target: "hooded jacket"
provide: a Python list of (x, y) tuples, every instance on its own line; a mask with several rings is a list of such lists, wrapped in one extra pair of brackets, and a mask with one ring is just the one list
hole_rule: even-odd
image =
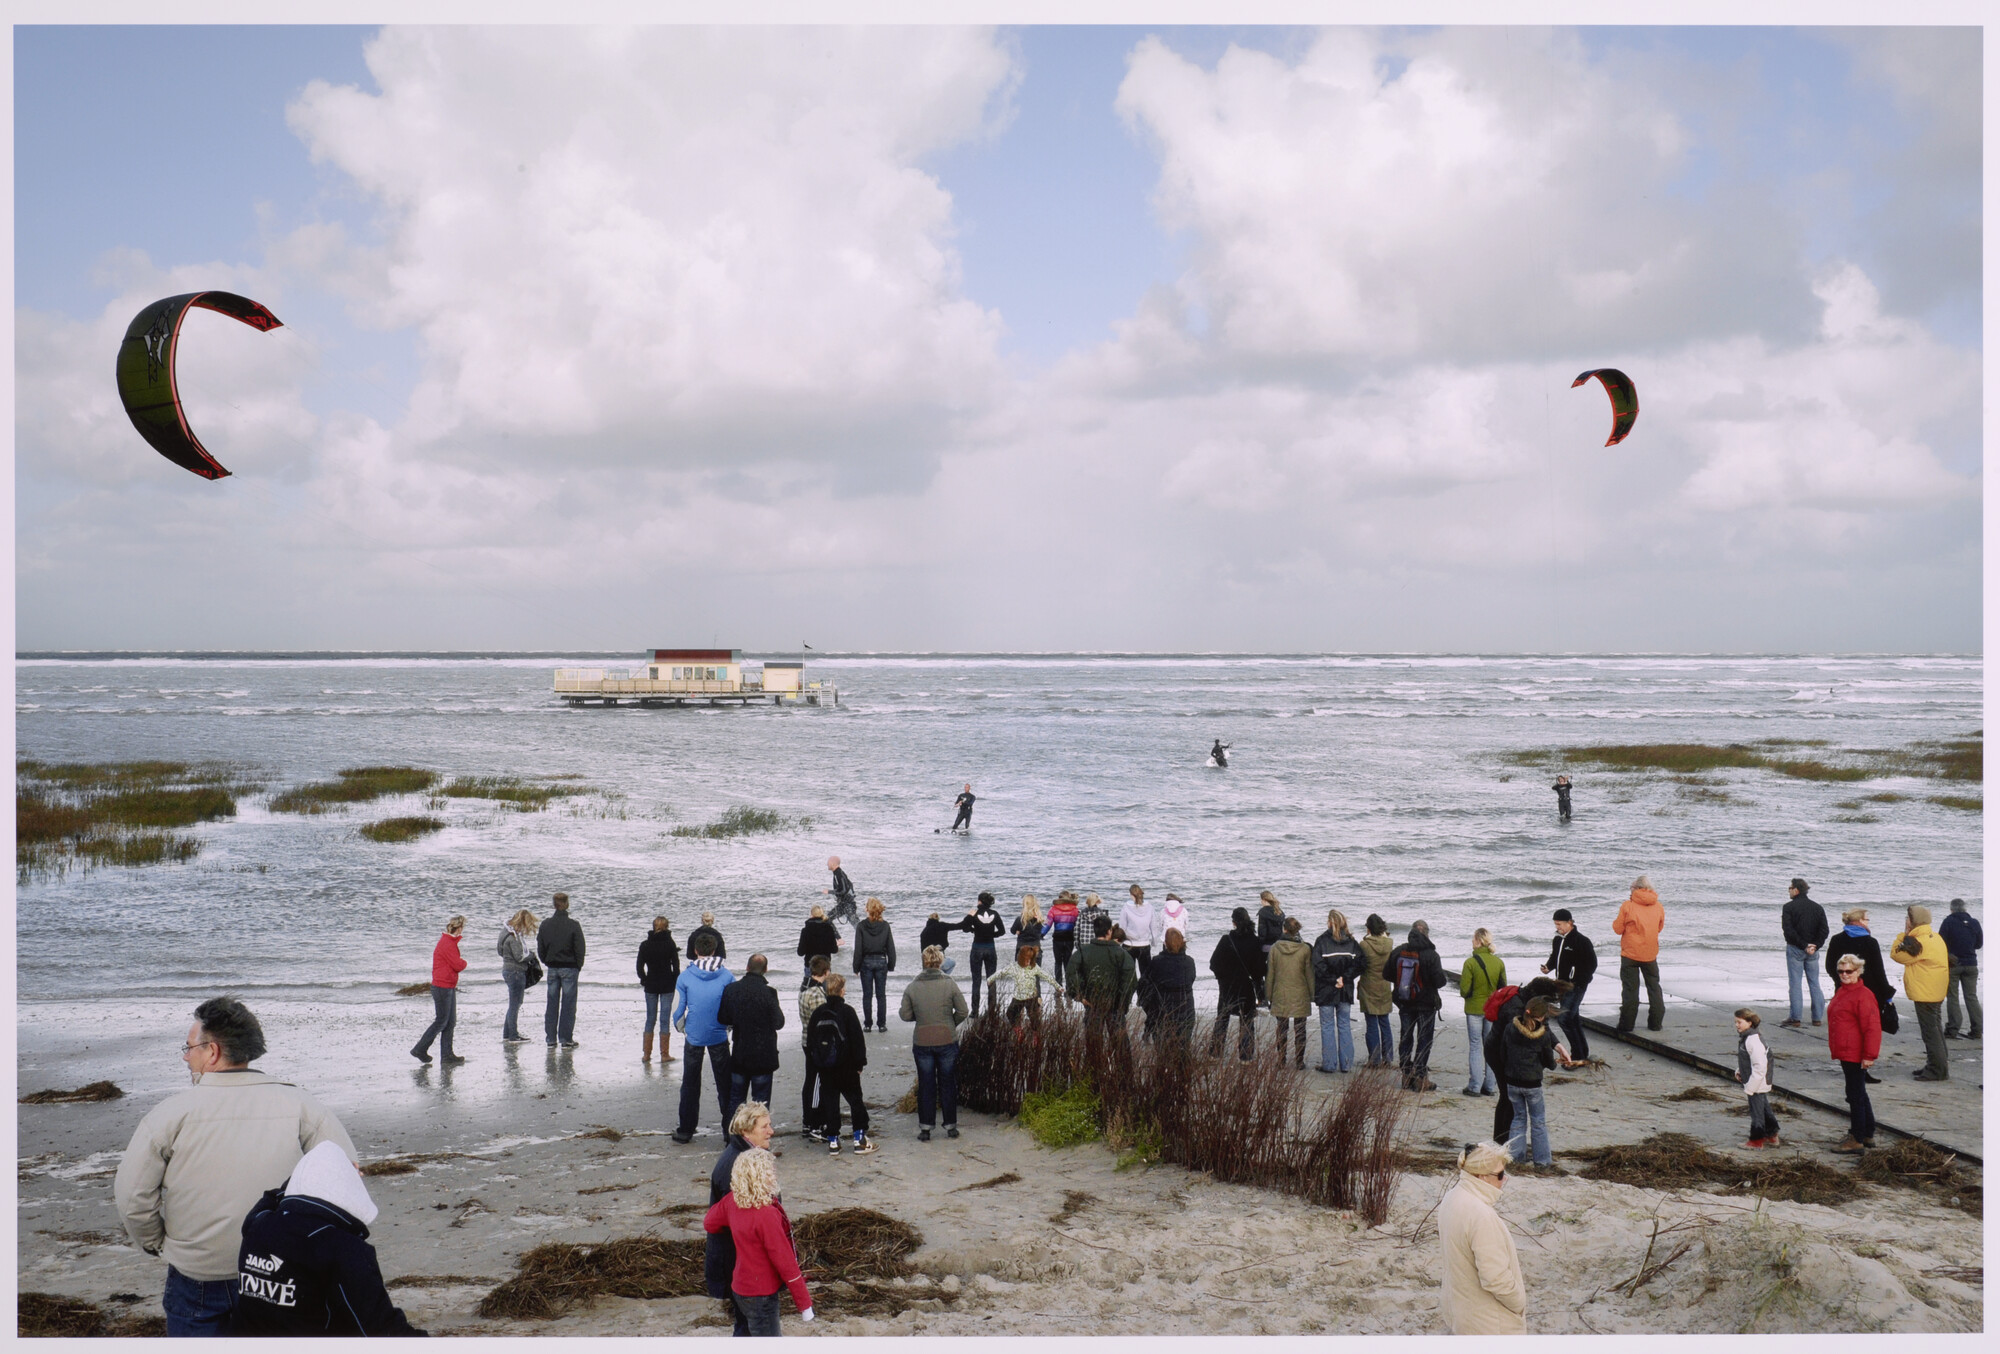
[(540, 924), (537, 937), (537, 953), (545, 967), (580, 968), (584, 965), (586, 947), (582, 927), (564, 910), (558, 910)]
[(673, 992), (681, 969), (680, 953), (669, 930), (663, 929), (649, 932), (639, 946), (635, 963), (636, 975), (641, 982), (643, 991), (657, 995)]
[(1265, 902), (1256, 915), (1256, 936), (1260, 946), (1268, 948), (1283, 937), (1284, 913), (1275, 905)]
[(1270, 1012), (1274, 1018), (1302, 1019), (1308, 1016), (1314, 1003), (1315, 989), (1312, 948), (1300, 939), (1283, 938), (1274, 944), (1269, 954), (1267, 984)]
[(913, 1047), (932, 1047), (956, 1043), (958, 1028), (970, 1015), (964, 994), (954, 979), (944, 974), (940, 968), (926, 968), (904, 989), (898, 1014), (903, 1021), (914, 1023)]
[(300, 1161), (286, 1184), (265, 1192), (242, 1223), (238, 1260), (238, 1293), (229, 1332), (238, 1336), (423, 1336), (389, 1300), (366, 1224), (377, 1216), (359, 1173), (339, 1146), (329, 1142), (318, 1145)]
[(502, 929), (495, 948), (502, 961), (501, 967), (503, 974), (525, 972), (527, 965), (526, 951), (521, 936), (510, 927)]
[(352, 1160), (355, 1148), (337, 1118), (301, 1089), (250, 1069), (208, 1072), (192, 1087), (167, 1098), (142, 1118), (118, 1166), (114, 1182), (114, 1200), (129, 1236), (140, 1249), (159, 1254), (185, 1277), (207, 1282), (235, 1277), (243, 1219), (264, 1191), (283, 1182), (306, 1152), (323, 1142), (333, 1142)]
[[(1904, 967), (1904, 989), (1912, 1003), (1932, 1003), (1945, 1001), (1949, 982), (1949, 962), (1946, 947), (1930, 926), (1928, 909), (1914, 907), (1909, 910), (1913, 925), (1891, 945), (1891, 956)], [(1918, 943), (1919, 953), (1913, 956), (1904, 949), (1906, 941), (1912, 939)]]
[(1079, 913), (1079, 905), (1072, 899), (1059, 898), (1047, 908), (1046, 919), (1051, 934), (1055, 936), (1074, 935)]
[(455, 989), (459, 973), (467, 967), (467, 962), (460, 954), (460, 937), (447, 932), (441, 935), (434, 949), (431, 985), (438, 988)]
[[(778, 1032), (787, 1023), (781, 1001), (763, 973), (748, 973), (724, 986), (716, 1010), (717, 1022), (731, 1031), (730, 1071), (748, 1076), (757, 1076), (776, 1071), (779, 1066)], [(694, 1023), (690, 1018), (690, 1035)]]
[(694, 928), (688, 935), (686, 949), (690, 956), (694, 955), (697, 940), (704, 935), (710, 938), (714, 945), (712, 956), (717, 959), (726, 959), (726, 946), (721, 932), (713, 925), (705, 923)]
[(1656, 891), (1650, 888), (1635, 887), (1616, 915), (1612, 929), (1621, 937), (1620, 950), (1621, 957), (1640, 962), (1654, 962), (1658, 959), (1660, 934), (1663, 929), (1664, 913)]
[(1574, 924), (1567, 934), (1558, 933), (1553, 939), (1547, 966), (1551, 975), (1578, 986), (1588, 984), (1594, 976), (1597, 964), (1593, 943)]
[(1531, 1029), (1524, 1014), (1508, 1021), (1503, 1029), (1502, 1038), (1505, 1060), (1505, 1079), (1508, 1085), (1532, 1088), (1541, 1086), (1543, 1070), (1556, 1066), (1555, 1056), (1556, 1038), (1545, 1022), (1539, 1029)]
[(1156, 1018), (1171, 1026), (1177, 1024), (1184, 1027), (1194, 1019), (1193, 990), (1197, 976), (1195, 960), (1189, 953), (1168, 951), (1154, 956), (1148, 975), (1157, 995)]
[(1129, 901), (1120, 909), (1118, 923), (1126, 933), (1128, 946), (1138, 948), (1159, 947), (1164, 934), (1159, 925), (1160, 919), (1158, 910), (1150, 903), (1136, 903)]
[(973, 945), (995, 945), (999, 937), (1006, 934), (1006, 924), (994, 907), (983, 906), (965, 915), (958, 928), (971, 934)]
[(1185, 940), (1191, 940), (1190, 924), (1191, 920), (1187, 907), (1182, 900), (1170, 898), (1164, 901), (1160, 908), (1160, 917), (1158, 929), (1159, 943), (1163, 946), (1165, 932), (1169, 929), (1179, 930)]
[(735, 978), (717, 957), (698, 958), (680, 974), (675, 986), (676, 998), (673, 1018), (676, 1022), (686, 1013), (685, 1041), (688, 1046), (709, 1047), (727, 1042), (727, 1032), (717, 1017), (723, 993)]
[(896, 951), (894, 939), (889, 923), (882, 919), (865, 919), (856, 925), (851, 965), (851, 972), (858, 974), (862, 972), (865, 958), (886, 957), (888, 970), (893, 972), (896, 962)]
[(1500, 987), (1507, 985), (1505, 965), (1492, 951), (1490, 946), (1481, 946), (1463, 963), (1457, 988), (1464, 999), (1464, 1013), (1482, 1015), (1488, 997)]
[(1501, 1188), (1462, 1171), (1439, 1205), (1438, 1216), (1441, 1279), (1440, 1308), (1449, 1332), (1459, 1335), (1525, 1335), (1526, 1290), (1518, 1253), (1507, 1226), (1495, 1208)]
[(1343, 939), (1336, 939), (1330, 928), (1321, 933), (1313, 944), (1314, 966), (1314, 1003), (1319, 1006), (1346, 1005), (1353, 1002), (1362, 964), (1362, 947), (1351, 934)]
[(1757, 1027), (1739, 1033), (1738, 1072), (1745, 1095), (1768, 1094), (1772, 1088), (1769, 1050)]
[(1137, 985), (1136, 963), (1126, 949), (1106, 937), (1077, 948), (1067, 976), (1069, 996), (1089, 1001), (1094, 1011), (1102, 1014), (1107, 1008), (1122, 1013), (1126, 1011)]
[(1392, 938), (1385, 932), (1379, 935), (1365, 933), (1357, 939), (1362, 951), (1363, 963), (1357, 988), (1363, 1015), (1386, 1016), (1394, 1009), (1393, 983), (1383, 977), (1384, 963), (1397, 946)]
[(1976, 966), (1978, 961), (1977, 951), (1983, 946), (1983, 933), (1979, 921), (1964, 912), (1951, 912), (1936, 928), (1947, 949), (1950, 964), (1965, 967)]
[(1447, 980), (1440, 956), (1427, 934), (1412, 927), (1404, 944), (1395, 948), (1383, 965), (1380, 975), (1390, 984), (1392, 1000), (1399, 962), (1408, 955), (1418, 960), (1417, 981), (1418, 990), (1409, 1002), (1395, 1001), (1396, 1006), (1406, 1006), (1411, 1010), (1439, 1010), (1442, 1006), (1441, 994)]
[(807, 958), (815, 955), (831, 956), (838, 952), (841, 943), (838, 931), (832, 922), (823, 918), (809, 918), (803, 925), (796, 949), (797, 956)]
[(1887, 979), (1880, 943), (1863, 928), (1858, 935), (1845, 926), (1833, 935), (1824, 948), (1825, 970), (1838, 986), (1838, 960), (1850, 953), (1861, 958), (1864, 965), (1862, 983), (1881, 1003), (1892, 1000), (1897, 990)]
[(1880, 1056), (1881, 1022), (1879, 1006), (1861, 983), (1841, 984), (1827, 1004), (1826, 1019), (1830, 1055), (1835, 1061), (1860, 1063)]
[(1231, 930), (1220, 937), (1211, 956), (1208, 967), (1218, 982), (1218, 1010), (1246, 1013), (1252, 1010), (1261, 996), (1266, 968), (1266, 957), (1249, 922), (1247, 910), (1238, 907), (1235, 912)]
[(1781, 928), (1785, 944), (1790, 947), (1803, 949), (1809, 946), (1824, 946), (1830, 933), (1825, 909), (1802, 890), (1797, 896), (1788, 898), (1781, 911)]
[(936, 946), (942, 950), (948, 950), (953, 932), (961, 930), (961, 924), (945, 922), (934, 917), (927, 920), (920, 934), (919, 943), (920, 949)]

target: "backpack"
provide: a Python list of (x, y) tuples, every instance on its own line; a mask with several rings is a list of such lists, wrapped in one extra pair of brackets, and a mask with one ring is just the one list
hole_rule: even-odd
[(1497, 1022), (1502, 1007), (1520, 991), (1519, 985), (1508, 985), (1496, 989), (1488, 998), (1485, 1004), (1483, 1014), (1485, 1020), (1490, 1023)]
[(843, 1060), (845, 1049), (845, 1038), (837, 1018), (815, 1022), (809, 1034), (807, 1051), (809, 1059), (813, 1066), (824, 1071), (838, 1070)]
[(1394, 1000), (1406, 1003), (1414, 1001), (1422, 992), (1421, 972), (1421, 954), (1413, 949), (1397, 952), (1394, 985)]

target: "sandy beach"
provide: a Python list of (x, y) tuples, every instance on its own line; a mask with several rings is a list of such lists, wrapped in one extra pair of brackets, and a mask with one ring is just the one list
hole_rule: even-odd
[[(895, 1293), (902, 1312), (843, 1314), (836, 1299), (804, 1334), (1276, 1334), (1437, 1332), (1433, 1207), (1454, 1178), (1445, 1161), (1460, 1142), (1487, 1136), (1493, 1101), (1463, 1097), (1464, 1032), (1448, 1008), (1431, 1066), (1439, 1090), (1416, 1098), (1403, 1141), (1410, 1160), (1384, 1225), (1168, 1165), (1117, 1169), (1117, 1154), (1101, 1144), (1051, 1151), (1010, 1120), (962, 1110), (962, 1139), (917, 1143), (913, 1116), (889, 1110), (914, 1077), (906, 1032), (873, 1035), (866, 1087), (881, 1151), (835, 1158), (799, 1137), (798, 1054), (789, 1043), (774, 1095), (781, 1180), (791, 1215), (865, 1205), (912, 1224), (924, 1237)], [(1983, 1326), (1978, 1171), (1957, 1166), (1962, 1195), (1858, 1181), (1827, 1149), (1844, 1132), (1844, 1119), (1780, 1101), (1787, 1148), (1746, 1154), (1742, 1097), (1716, 1079), (1599, 1036), (1591, 1049), (1604, 1065), (1550, 1078), (1551, 1138), (1565, 1177), (1510, 1176), (1502, 1206), (1523, 1255), (1531, 1332), (1972, 1331)], [(474, 1309), (534, 1245), (636, 1236), (697, 1237), (717, 1138), (710, 1099), (696, 1141), (681, 1147), (669, 1138), (681, 1064), (563, 1073), (572, 1057), (531, 1044), (424, 1078), (424, 1088), (333, 1103), (369, 1161), (400, 1159), (408, 1169), (368, 1181), (382, 1212), (372, 1234), (395, 1297), (419, 1326), (452, 1335), (728, 1334), (716, 1304), (702, 1297), (596, 1299), (554, 1320), (486, 1320)], [(124, 1241), (109, 1195), (118, 1152), (157, 1092), (99, 1104), (22, 1106), (18, 1287), (96, 1301), (110, 1314), (155, 1314), (163, 1268)], [(1851, 1182), (1834, 1204), (1771, 1201), (1721, 1182), (1667, 1189), (1586, 1177), (1588, 1150), (1678, 1132), (1749, 1166), (1795, 1155)], [(1922, 1055), (1908, 1036), (1890, 1041), (1877, 1107), (1884, 1124), (1936, 1124), (1941, 1140), (1980, 1144), (1981, 1044), (1953, 1043), (1954, 1080), (1941, 1086), (1902, 1085)], [(491, 1076), (503, 1061), (519, 1099), (512, 1114), (454, 1113), (448, 1081)], [(1780, 1082), (1806, 1081), (1815, 1061), (1804, 1037), (1775, 1038)], [(1715, 1013), (1679, 1002), (1665, 1036), (1696, 1045)], [(1317, 1095), (1346, 1078), (1306, 1073)]]

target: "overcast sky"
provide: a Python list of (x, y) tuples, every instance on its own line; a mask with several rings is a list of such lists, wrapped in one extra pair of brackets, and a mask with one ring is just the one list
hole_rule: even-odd
[[(849, 649), (1977, 651), (1980, 647), (1981, 42), (1975, 29), (446, 29), (89, 27), (16, 29), (17, 643), (20, 648), (629, 648), (687, 643)], [(206, 483), (153, 453), (118, 407), (111, 362), (131, 316), (155, 297), (211, 287), (256, 297), (286, 322), (270, 335), (194, 311), (179, 362), (189, 420), (233, 477)], [(1643, 406), (1634, 434), (1612, 449), (1607, 398), (1570, 380), (1600, 365), (1630, 373)]]

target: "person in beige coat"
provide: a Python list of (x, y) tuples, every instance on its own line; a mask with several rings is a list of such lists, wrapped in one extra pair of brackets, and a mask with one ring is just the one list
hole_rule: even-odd
[(1507, 1150), (1492, 1141), (1469, 1146), (1460, 1157), (1458, 1182), (1445, 1195), (1438, 1208), (1442, 1284), (1440, 1292), (1440, 1309), (1452, 1335), (1525, 1335), (1526, 1290), (1518, 1253), (1507, 1226), (1496, 1210), (1508, 1166)]
[(1314, 987), (1312, 947), (1302, 940), (1300, 923), (1296, 917), (1286, 917), (1283, 923), (1282, 938), (1273, 944), (1269, 957), (1267, 988), (1270, 1013), (1277, 1019), (1277, 1036), (1274, 1046), (1280, 1063), (1284, 1062), (1288, 1029), (1292, 1037), (1293, 1060), (1299, 1068), (1303, 1068), (1307, 1020), (1312, 1008)]

